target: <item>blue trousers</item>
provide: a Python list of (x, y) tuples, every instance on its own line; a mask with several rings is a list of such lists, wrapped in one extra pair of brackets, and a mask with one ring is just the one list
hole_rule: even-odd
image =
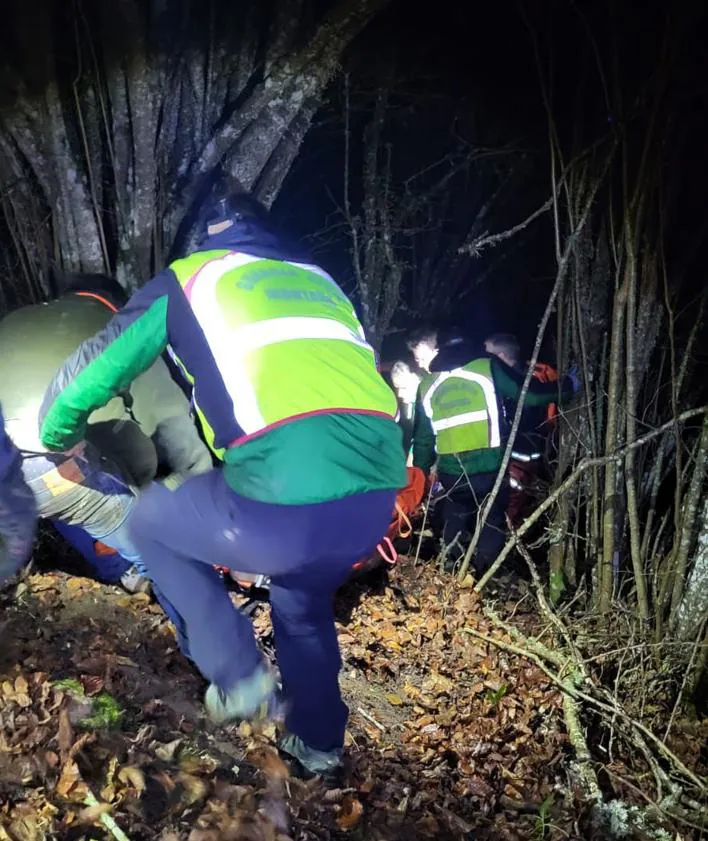
[(342, 746), (348, 710), (342, 700), (337, 679), (341, 663), (334, 622), (333, 603), (335, 592), (349, 576), (352, 564), (372, 551), (387, 529), (395, 502), (395, 491), (377, 491), (314, 505), (290, 506), (257, 502), (237, 495), (226, 484), (219, 469), (188, 480), (174, 492), (156, 484), (143, 494), (130, 521), (131, 536), (153, 580), (185, 621), (190, 656), (207, 679), (226, 690), (253, 673), (262, 661), (250, 621), (235, 609), (213, 564), (272, 577), (270, 594), (277, 660), (289, 709), (286, 727), (310, 746), (324, 751)]

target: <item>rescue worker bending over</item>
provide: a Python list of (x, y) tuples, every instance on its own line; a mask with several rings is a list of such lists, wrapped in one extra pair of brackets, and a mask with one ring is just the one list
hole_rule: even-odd
[(0, 406), (0, 586), (21, 569), (30, 556), (36, 528), (37, 508), (34, 496), (25, 481), (22, 471), (22, 458), (6, 432), (2, 410)]
[[(502, 398), (518, 399), (525, 378), (497, 358), (479, 357), (470, 344), (460, 337), (454, 337), (435, 354), (429, 363), (430, 372), (421, 383), (416, 406), (413, 449), (415, 465), (429, 473), (437, 458), (438, 478), (446, 492), (443, 502), (443, 540), (446, 568), (454, 569), (463, 556), (470, 535), (474, 533), (478, 512), (493, 486), (503, 458), (503, 435), (500, 402)], [(477, 575), (482, 575), (494, 561), (503, 544), (508, 486), (504, 482), (494, 502), (481, 535), (473, 563)], [(525, 403), (532, 406), (546, 405), (558, 396), (556, 384), (543, 385), (532, 381)], [(418, 350), (417, 356), (431, 353), (431, 337), (427, 335), (424, 350)], [(564, 385), (564, 394), (572, 391), (572, 383), (568, 380)]]
[(0, 399), (5, 409), (7, 433), (22, 454), (22, 472), (36, 499), (39, 516), (51, 519), (65, 535), (64, 526), (78, 526), (136, 566), (121, 578), (127, 590), (144, 589), (144, 579), (140, 578), (141, 560), (127, 533), (127, 523), (137, 501), (136, 490), (149, 485), (155, 477), (159, 462), (163, 462), (173, 482), (212, 468), (211, 455), (195, 429), (186, 397), (171, 378), (166, 363), (157, 359), (127, 394), (92, 415), (83, 439), (68, 452), (49, 453), (40, 440), (38, 428), (40, 405), (61, 361), (87, 338), (106, 325), (122, 300), (128, 299), (116, 282), (98, 275), (73, 277), (73, 288), (55, 302), (19, 308), (0, 321)]
[(279, 705), (276, 679), (264, 662), (248, 619), (235, 609), (212, 564), (268, 576), (277, 656), (288, 713), (281, 747), (312, 773), (333, 773), (339, 768), (347, 714), (338, 686), (340, 659), (333, 615), (333, 597), (356, 561), (372, 552), (388, 528), (398, 489), (407, 483), (395, 397), (376, 369), (375, 357), (349, 300), (327, 273), (287, 245), (273, 229), (266, 211), (252, 197), (221, 197), (215, 204), (203, 239), (193, 254), (170, 265), (138, 291), (102, 332), (86, 342), (65, 363), (42, 409), (41, 442), (50, 449), (63, 450), (84, 436), (89, 414), (126, 388), (167, 349), (193, 387), (193, 399), (209, 444), (224, 466), (189, 480), (173, 492), (157, 484), (141, 496), (130, 531), (153, 579), (185, 619), (191, 656), (211, 684), (204, 701), (214, 722), (272, 716)]
[[(534, 499), (533, 488), (540, 474), (549, 437), (554, 429), (557, 410), (555, 402), (546, 406), (524, 406), (509, 465), (509, 495), (507, 514), (513, 526), (518, 527), (533, 510)], [(521, 374), (526, 374), (521, 358), (520, 344), (513, 334), (498, 333), (490, 336), (485, 340), (485, 350)], [(540, 383), (557, 383), (558, 375), (554, 367), (537, 361), (532, 377)], [(502, 401), (502, 406), (507, 430), (511, 429), (516, 407), (515, 401)]]

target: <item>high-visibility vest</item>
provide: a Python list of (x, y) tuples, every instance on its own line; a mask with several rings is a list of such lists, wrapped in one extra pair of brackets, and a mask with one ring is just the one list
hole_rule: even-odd
[(500, 420), (496, 392), (491, 371), (491, 361), (487, 359), (477, 359), (462, 367), (446, 372), (431, 375), (424, 380), (421, 386), (422, 406), (432, 425), (436, 438), (436, 451), (440, 455), (497, 447), (501, 444)]
[[(198, 252), (171, 265), (210, 348), (219, 373), (233, 402), (235, 419), (247, 437), (286, 421), (321, 413), (364, 413), (394, 418), (397, 410), (396, 399), (376, 369), (374, 352), (367, 340), (350, 301), (330, 276), (318, 267), (263, 258), (226, 250)], [(209, 444), (213, 448), (213, 432), (195, 400), (195, 406)], [(179, 358), (174, 358), (190, 381), (194, 379)]]

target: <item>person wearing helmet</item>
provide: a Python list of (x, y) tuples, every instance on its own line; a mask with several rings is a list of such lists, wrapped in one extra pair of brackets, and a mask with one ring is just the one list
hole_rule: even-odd
[(22, 457), (6, 432), (2, 410), (0, 406), (0, 586), (20, 570), (30, 556), (35, 533), (37, 517), (37, 506), (32, 492), (25, 481), (22, 471)]
[[(521, 392), (525, 377), (496, 357), (481, 356), (475, 346), (462, 335), (454, 334), (444, 341), (430, 361), (430, 372), (421, 382), (415, 412), (413, 448), (413, 464), (428, 473), (437, 461), (437, 475), (444, 489), (442, 542), (446, 569), (454, 570), (465, 554), (467, 544), (476, 527), (477, 516), (496, 479), (504, 454), (501, 401), (506, 398), (517, 401)], [(508, 487), (505, 483), (498, 492), (481, 533), (473, 563), (476, 574), (480, 576), (491, 566), (503, 545)], [(526, 396), (526, 406), (546, 405), (558, 397), (558, 384), (532, 381)], [(561, 383), (563, 395), (573, 394), (574, 382), (567, 378)]]
[(280, 704), (276, 677), (263, 661), (249, 621), (235, 609), (212, 564), (268, 576), (277, 659), (287, 711), (281, 747), (309, 773), (335, 774), (340, 766), (347, 711), (338, 687), (340, 659), (333, 614), (333, 597), (356, 561), (373, 550), (389, 526), (397, 490), (407, 482), (395, 397), (377, 371), (374, 355), (351, 303), (331, 277), (278, 235), (265, 209), (249, 196), (220, 197), (213, 205), (202, 240), (188, 257), (176, 260), (138, 291), (102, 332), (86, 342), (62, 365), (42, 409), (41, 439), (48, 448), (61, 451), (83, 437), (89, 414), (129, 386), (166, 349), (192, 387), (192, 401), (220, 466), (172, 491), (157, 485), (143, 494), (131, 524), (131, 534), (155, 581), (185, 620), (191, 656), (210, 683), (204, 702), (214, 722), (275, 716)]

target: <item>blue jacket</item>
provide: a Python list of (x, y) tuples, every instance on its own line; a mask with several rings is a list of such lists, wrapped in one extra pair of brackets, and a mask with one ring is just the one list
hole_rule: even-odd
[(5, 432), (4, 420), (0, 409), (0, 584), (13, 575), (24, 565), (31, 552), (36, 529), (37, 509), (35, 499), (24, 479), (21, 467), (22, 461), (20, 454)]

